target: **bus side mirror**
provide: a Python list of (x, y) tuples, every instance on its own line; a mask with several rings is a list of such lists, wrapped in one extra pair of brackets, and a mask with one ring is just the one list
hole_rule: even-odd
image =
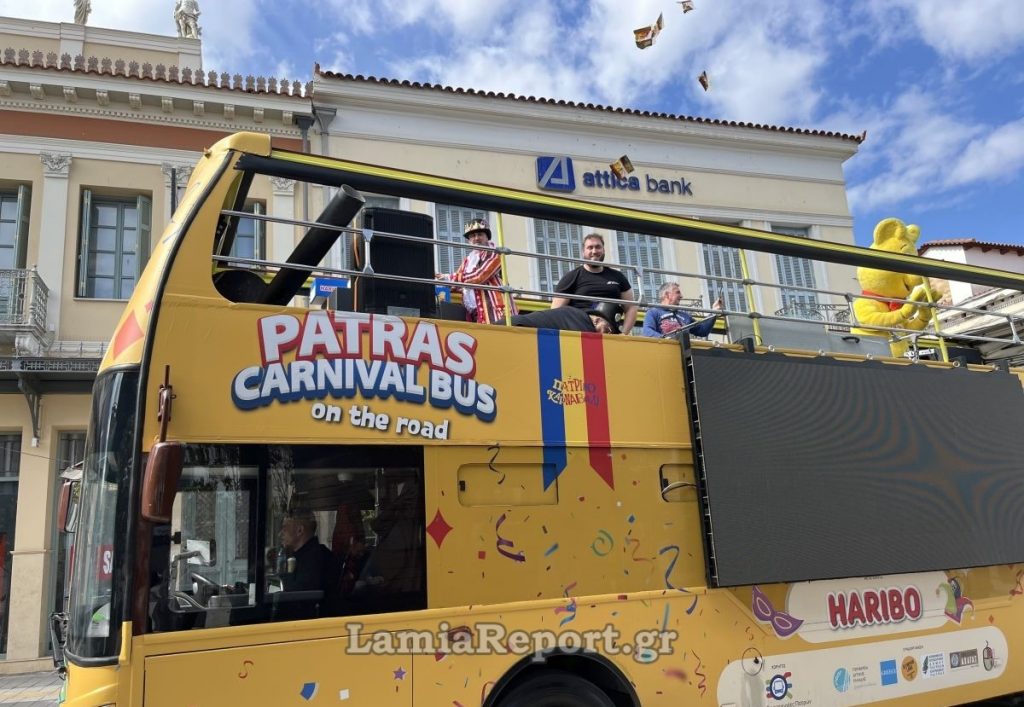
[(148, 455), (142, 488), (141, 513), (145, 520), (159, 524), (170, 523), (174, 498), (183, 469), (184, 445), (179, 442), (159, 442), (154, 444)]
[(80, 480), (65, 480), (62, 485), (60, 495), (57, 519), (58, 530), (62, 533), (74, 533), (77, 525), (79, 504)]

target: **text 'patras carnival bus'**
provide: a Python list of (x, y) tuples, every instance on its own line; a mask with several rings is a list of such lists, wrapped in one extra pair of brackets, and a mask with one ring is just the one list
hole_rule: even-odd
[[(1024, 691), (1024, 408), (1020, 372), (1006, 367), (891, 356), (887, 337), (906, 340), (939, 333), (881, 328), (877, 339), (812, 321), (817, 344), (792, 346), (769, 337), (798, 323), (788, 318), (727, 311), (711, 341), (698, 343), (682, 332), (665, 340), (459, 322), (437, 303), (432, 259), (425, 277), (402, 270), (409, 254), (436, 244), (414, 213), (368, 208), (359, 229), (349, 228), (366, 192), (461, 206), (493, 216), (500, 257), (538, 257), (502, 247), (501, 215), (551, 220), (1024, 290), (1020, 275), (501, 188), (273, 149), (267, 136), (239, 133), (205, 152), (120, 321), (95, 384), (79, 505), (73, 509), (74, 561), (69, 607), (54, 623), (67, 670), (66, 706), (351, 705), (747, 705), (960, 704)], [(326, 202), (316, 222), (258, 215), (242, 209), (256, 176), (306, 181)], [(282, 222), (302, 236), (287, 263), (253, 260), (231, 251), (240, 221)], [(326, 307), (308, 305), (309, 277), (345, 278)], [(353, 268), (332, 270), (318, 265), (338, 239), (353, 249)], [(551, 293), (517, 292), (520, 307), (528, 310)], [(513, 291), (505, 284), (490, 288), (507, 301)]]

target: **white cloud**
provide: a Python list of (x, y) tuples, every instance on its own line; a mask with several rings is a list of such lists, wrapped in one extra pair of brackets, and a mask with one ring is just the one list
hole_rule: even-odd
[(515, 8), (515, 15), (501, 24), (501, 31), (486, 31), (453, 38), (448, 48), (441, 53), (392, 62), (391, 69), (393, 76), (481, 90), (581, 101), (594, 100), (585, 71), (574, 60), (574, 43), (565, 36), (570, 30), (559, 26), (559, 18), (552, 5), (544, 1)]
[(319, 38), (314, 41), (314, 52), (322, 70), (338, 73), (359, 73), (358, 66), (352, 47), (351, 37), (345, 31), (339, 31), (327, 37)]
[(422, 22), (433, 26), (437, 29), (449, 26), (456, 31), (451, 35), (453, 43), (485, 43), (493, 36), (497, 18), (504, 15), (512, 14), (515, 5), (522, 4), (525, 11), (530, 6), (520, 0), (509, 0), (509, 2), (486, 2), (478, 0), (383, 0), (378, 16), (390, 23), (408, 25)]
[(979, 182), (1009, 180), (1019, 176), (1024, 170), (1024, 118), (998, 127), (970, 141), (963, 150), (961, 156), (948, 171), (949, 176), (954, 184), (968, 184)]
[(761, 28), (752, 27), (725, 40), (707, 61), (712, 86), (706, 97), (716, 117), (752, 122), (779, 124), (810, 123), (821, 94), (815, 83), (815, 74), (825, 58), (822, 50), (785, 46), (770, 39)]
[(1024, 44), (1024, 4), (1018, 0), (973, 0), (966, 2), (943, 0), (902, 0), (911, 11), (924, 41), (945, 56), (975, 62), (1010, 53)]
[[(818, 1), (780, 0), (768, 3), (757, 0), (742, 0), (728, 5), (700, 2), (695, 12), (686, 14), (657, 0), (638, 0), (629, 4), (614, 0), (595, 0), (576, 13), (557, 12), (549, 2), (521, 3), (504, 3), (505, 11), (515, 10), (498, 28), (482, 32), (474, 39), (452, 44), (450, 51), (392, 63), (393, 75), (481, 89), (647, 109), (665, 109), (665, 95), (675, 96), (669, 111), (758, 122), (809, 123), (822, 93), (815, 84), (817, 72), (828, 57), (822, 29), (828, 19), (824, 4)], [(666, 25), (652, 48), (638, 50), (633, 39), (633, 29), (653, 22), (664, 11)], [(704, 95), (695, 78), (705, 69), (712, 75), (712, 91)], [(416, 12), (415, 3), (406, 10)]]
[(947, 60), (980, 64), (991, 59), (1010, 55), (1024, 45), (1024, 4), (1018, 0), (863, 0), (852, 13), (855, 21), (865, 20), (865, 30), (878, 44), (891, 45), (897, 42), (919, 40), (926, 44)]
[[(262, 55), (264, 48), (254, 38), (255, 24), (267, 20), (256, 5), (251, 2), (213, 2), (200, 0), (200, 6), (202, 13), (200, 20), (204, 39), (203, 43), (204, 67), (247, 73), (257, 73), (257, 67), (251, 67), (250, 58)], [(165, 6), (173, 7), (173, 5), (165, 2)]]
[(914, 201), (920, 209), (942, 202), (935, 198), (990, 183), (1019, 178), (1024, 171), (1024, 118), (1000, 125), (984, 125), (946, 111), (943, 96), (911, 89), (880, 110), (881, 116), (868, 131), (877, 129), (878, 135), (864, 146), (854, 163), (864, 158), (869, 165), (851, 166), (851, 173), (871, 173), (862, 181), (853, 181), (848, 193), (852, 211), (872, 211)]

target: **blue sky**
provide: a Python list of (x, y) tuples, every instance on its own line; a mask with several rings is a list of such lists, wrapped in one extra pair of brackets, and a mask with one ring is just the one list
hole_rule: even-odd
[[(867, 130), (867, 141), (845, 167), (857, 243), (868, 245), (875, 222), (894, 215), (922, 226), (922, 241), (957, 238), (1024, 245), (1024, 218), (1018, 205), (1024, 195), (1024, 0), (694, 0), (695, 11), (685, 14), (670, 0), (322, 0), (312, 3), (295, 0), (200, 0), (205, 69), (309, 80), (314, 62), (329, 70), (730, 120), (858, 133)], [(173, 35), (173, 0), (93, 0), (89, 24)], [(0, 15), (71, 21), (73, 0), (0, 0)], [(633, 43), (632, 29), (653, 22), (663, 12), (666, 26), (653, 47), (640, 52)], [(705, 93), (695, 79), (705, 69), (712, 78), (711, 90)]]

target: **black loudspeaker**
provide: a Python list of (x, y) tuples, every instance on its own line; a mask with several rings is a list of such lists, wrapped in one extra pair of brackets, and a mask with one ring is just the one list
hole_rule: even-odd
[[(433, 219), (428, 215), (380, 207), (371, 207), (363, 209), (363, 228), (373, 230), (374, 234), (370, 242), (370, 263), (374, 273), (433, 279), (435, 274), (434, 247), (429, 240), (422, 243), (406, 240), (399, 240), (381, 236), (378, 232), (393, 233), (427, 239), (433, 238)], [(434, 285), (406, 282), (363, 276), (353, 278), (353, 309), (359, 312), (434, 317), (436, 304)], [(360, 233), (353, 241), (355, 269), (360, 270), (365, 266), (364, 239)]]

